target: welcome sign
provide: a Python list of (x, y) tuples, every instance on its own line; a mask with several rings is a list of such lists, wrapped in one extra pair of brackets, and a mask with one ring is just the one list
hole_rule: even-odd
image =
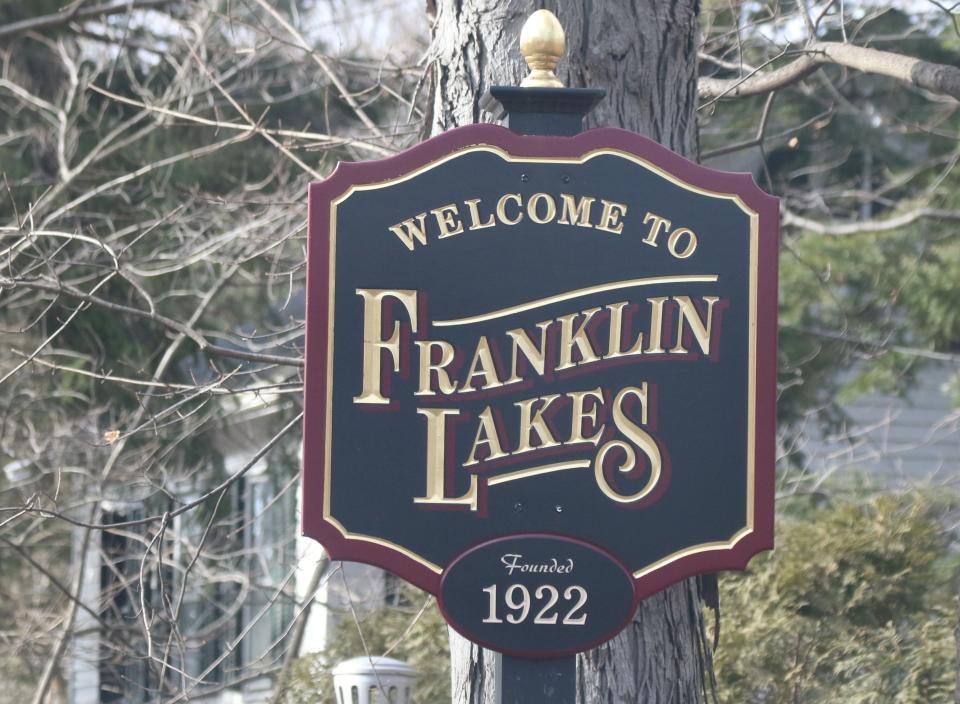
[(450, 623), (477, 642), (519, 655), (552, 655), (584, 649), (613, 635), (628, 619), (638, 599), (697, 572), (743, 567), (754, 553), (772, 547), (775, 379), (777, 201), (759, 190), (749, 175), (709, 171), (631, 132), (601, 128), (570, 137), (521, 136), (499, 126), (475, 125), (448, 132), (383, 161), (345, 164), (310, 190), (303, 528), (335, 557), (377, 564), (438, 595)]

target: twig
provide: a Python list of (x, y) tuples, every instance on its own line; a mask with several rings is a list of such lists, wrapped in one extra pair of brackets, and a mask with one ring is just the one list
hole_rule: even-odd
[(328, 134), (306, 131), (264, 128), (257, 125), (245, 124), (238, 124), (205, 118), (187, 113), (145, 103), (109, 91), (104, 88), (91, 84), (89, 89), (119, 102), (160, 114), (194, 123), (219, 129), (231, 130), (298, 139), (309, 140), (314, 140), (340, 146), (349, 146), (369, 151), (381, 156), (390, 156), (396, 152), (393, 150), (361, 140), (337, 137)]
[(380, 139), (386, 142), (387, 139), (358, 103), (353, 95), (339, 77), (332, 69), (323, 56), (313, 50), (301, 33), (292, 25), (270, 4), (264, 0), (252, 0), (278, 22), (297, 42), (303, 50), (307, 52), (314, 61), (320, 67), (337, 89), (340, 94), (364, 125)]

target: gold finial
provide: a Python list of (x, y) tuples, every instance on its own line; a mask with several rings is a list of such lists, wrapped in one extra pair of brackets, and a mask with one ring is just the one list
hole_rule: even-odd
[(564, 87), (553, 71), (565, 50), (565, 38), (564, 31), (557, 17), (550, 10), (541, 9), (533, 13), (524, 24), (520, 36), (520, 50), (531, 72), (521, 83), (521, 87)]

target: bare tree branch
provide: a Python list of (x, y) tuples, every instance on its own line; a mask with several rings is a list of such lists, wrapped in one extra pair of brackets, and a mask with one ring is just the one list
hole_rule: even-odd
[[(149, 311), (118, 303), (80, 291), (62, 282), (52, 284), (39, 281), (21, 280), (13, 281), (0, 279), (0, 286), (16, 286), (34, 289), (56, 294), (66, 294), (85, 303), (95, 304), (107, 310), (131, 315), (153, 321), (192, 340), (203, 351), (215, 356), (269, 364), (276, 364), (303, 368), (304, 364), (303, 359), (282, 355), (276, 355), (229, 348), (209, 342), (205, 337), (190, 326), (168, 317)], [(32, 355), (21, 364), (25, 364), (33, 358)]]
[(882, 220), (861, 220), (847, 223), (839, 222), (821, 222), (804, 217), (785, 209), (783, 211), (783, 224), (793, 226), (819, 234), (835, 236), (843, 236), (871, 232), (884, 232), (893, 230), (903, 227), (921, 219), (936, 219), (954, 221), (960, 220), (960, 211), (952, 210), (922, 207)]
[(776, 93), (772, 91), (768, 97), (763, 110), (756, 134), (752, 139), (732, 144), (702, 153), (700, 159), (704, 160), (750, 148), (756, 146), (762, 145), (765, 139), (767, 127), (771, 113), (771, 110)]
[(802, 50), (803, 55), (784, 66), (766, 73), (758, 72), (741, 79), (721, 79), (701, 76), (697, 85), (700, 98), (706, 100), (736, 98), (762, 94), (788, 86), (806, 77), (823, 66), (829, 64), (838, 65), (868, 73), (888, 76), (918, 88), (960, 99), (960, 68), (931, 62), (897, 53), (837, 42), (813, 42)]
[(375, 135), (382, 140), (387, 139), (383, 133), (370, 118), (338, 75), (332, 69), (324, 57), (313, 49), (301, 33), (292, 25), (269, 3), (264, 0), (252, 0), (273, 17), (275, 21), (283, 27), (300, 46), (303, 50), (307, 52), (336, 87), (340, 94), (364, 125)]
[(342, 138), (311, 131), (263, 128), (258, 125), (232, 123), (221, 120), (213, 120), (158, 106), (151, 105), (119, 95), (95, 85), (91, 85), (90, 89), (117, 101), (145, 109), (163, 115), (219, 129), (232, 130), (244, 132), (254, 132), (265, 135), (301, 139), (311, 143), (322, 145), (351, 146), (383, 156), (390, 156), (396, 151), (358, 139)]
[(0, 39), (6, 38), (32, 32), (41, 32), (52, 28), (64, 26), (74, 21), (90, 20), (123, 13), (136, 9), (158, 9), (171, 4), (175, 0), (125, 0), (115, 3), (106, 3), (83, 8), (82, 3), (73, 3), (71, 8), (60, 12), (26, 19), (5, 25), (0, 26)]

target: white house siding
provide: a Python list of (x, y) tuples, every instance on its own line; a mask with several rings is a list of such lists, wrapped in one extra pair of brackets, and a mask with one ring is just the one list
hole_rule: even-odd
[(828, 435), (820, 431), (813, 419), (808, 423), (796, 449), (803, 453), (805, 467), (813, 474), (820, 477), (857, 473), (888, 486), (900, 486), (919, 483), (960, 487), (960, 414), (947, 387), (951, 377), (960, 370), (959, 363), (939, 363), (923, 366), (905, 397), (867, 395), (843, 407), (849, 421), (841, 430)]
[[(100, 704), (100, 679), (99, 675), (100, 641), (95, 617), (84, 609), (77, 609), (74, 627), (77, 634), (72, 638), (64, 660), (66, 672), (68, 699), (71, 704)], [(95, 539), (91, 539), (86, 549), (84, 560), (83, 531), (76, 529), (73, 533), (72, 559), (74, 566), (84, 562), (82, 579), (78, 599), (82, 604), (98, 604), (101, 585), (101, 565), (99, 545)]]

